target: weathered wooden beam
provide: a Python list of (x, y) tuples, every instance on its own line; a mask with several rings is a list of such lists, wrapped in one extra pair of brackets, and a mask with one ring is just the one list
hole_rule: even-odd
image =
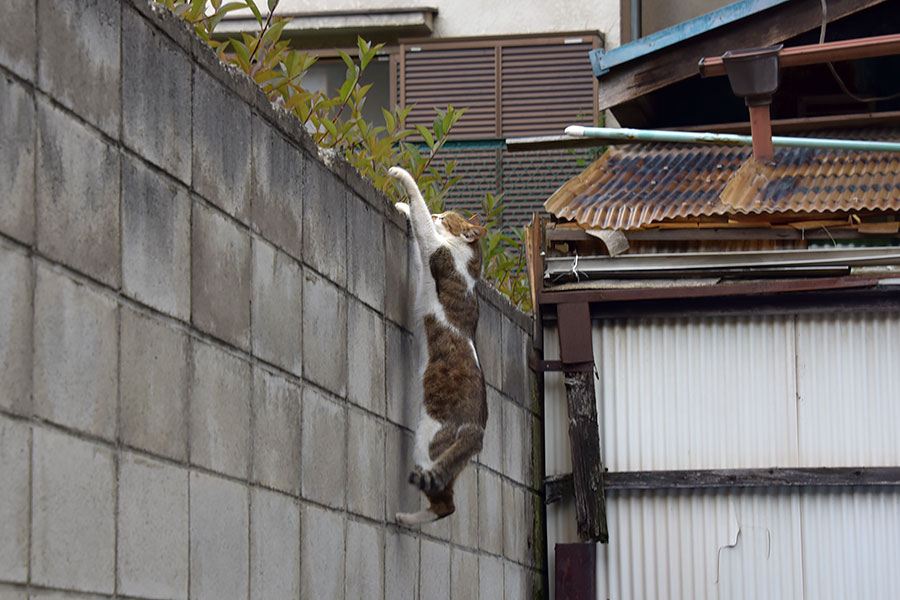
[(608, 542), (608, 536), (604, 482), (604, 472), (601, 461), (598, 432), (598, 424), (593, 377), (593, 372), (566, 372), (564, 378), (567, 397), (569, 420), (569, 433), (573, 466), (572, 483), (576, 506), (576, 520), (579, 537), (583, 540)]
[[(604, 489), (621, 491), (723, 488), (765, 488), (875, 486), (900, 486), (900, 467), (811, 467), (807, 468), (767, 468), (745, 469), (689, 470), (608, 472), (604, 476)], [(544, 481), (544, 497), (547, 504), (555, 502), (571, 496), (573, 492), (573, 479), (570, 473), (547, 477)]]

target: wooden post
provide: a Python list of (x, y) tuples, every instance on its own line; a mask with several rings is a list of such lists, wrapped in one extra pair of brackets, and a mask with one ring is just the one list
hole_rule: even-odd
[(605, 495), (602, 465), (599, 444), (598, 422), (596, 409), (593, 372), (564, 372), (569, 416), (569, 435), (571, 444), (573, 484), (576, 507), (576, 518), (579, 537), (584, 540), (608, 542)]
[(594, 383), (594, 367), (591, 334), (590, 310), (588, 303), (562, 303), (557, 308), (560, 342), (560, 355), (563, 367), (568, 409), (574, 495), (576, 504), (576, 518), (579, 537), (584, 540), (608, 542), (605, 496)]

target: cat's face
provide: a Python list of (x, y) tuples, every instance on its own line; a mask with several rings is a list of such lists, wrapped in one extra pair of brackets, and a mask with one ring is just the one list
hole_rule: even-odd
[(486, 230), (483, 226), (480, 216), (476, 215), (467, 220), (459, 214), (452, 211), (448, 211), (437, 215), (431, 215), (436, 227), (441, 234), (450, 237), (460, 238), (467, 243), (473, 243), (477, 241), (485, 234)]

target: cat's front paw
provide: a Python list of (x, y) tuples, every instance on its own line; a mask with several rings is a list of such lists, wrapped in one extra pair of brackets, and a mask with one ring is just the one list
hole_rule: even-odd
[(424, 492), (429, 493), (437, 492), (445, 488), (445, 484), (443, 478), (433, 471), (429, 470), (423, 470), (416, 466), (416, 469), (410, 473), (409, 482)]
[(398, 202), (393, 205), (397, 211), (403, 214), (409, 219), (410, 213), (410, 208), (408, 204), (404, 202)]

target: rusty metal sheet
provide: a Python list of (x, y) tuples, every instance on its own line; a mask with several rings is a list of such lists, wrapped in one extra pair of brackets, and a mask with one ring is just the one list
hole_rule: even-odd
[[(752, 160), (750, 148), (727, 146), (677, 146), (669, 144), (632, 144), (612, 147), (582, 173), (565, 184), (545, 202), (545, 208), (554, 215), (592, 228), (635, 229), (666, 221), (697, 218), (780, 214), (817, 215), (840, 212), (900, 210), (900, 155), (880, 152), (856, 152), (802, 148), (775, 148), (775, 165), (762, 165)], [(849, 134), (832, 133), (827, 136), (860, 139), (900, 139), (900, 130), (881, 129)]]

